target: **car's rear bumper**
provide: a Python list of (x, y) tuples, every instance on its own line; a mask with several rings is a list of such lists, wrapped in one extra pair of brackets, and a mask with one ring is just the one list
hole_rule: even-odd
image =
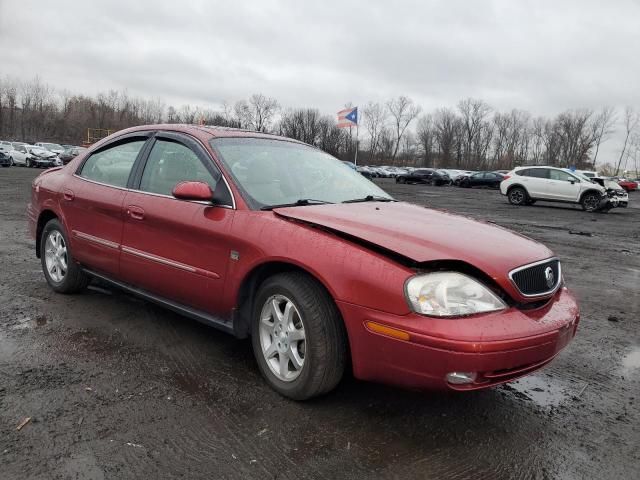
[[(540, 309), (529, 311), (511, 310), (460, 319), (434, 320), (416, 315), (398, 316), (349, 304), (339, 303), (348, 330), (354, 374), (357, 378), (398, 385), (411, 388), (469, 390), (485, 388), (513, 380), (536, 370), (547, 364), (568, 344), (575, 334), (579, 320), (579, 312), (574, 297), (563, 287), (550, 302)], [(403, 340), (372, 331), (366, 323), (370, 322), (407, 332), (410, 338)], [(446, 375), (452, 372), (472, 372), (478, 376), (471, 384), (453, 384), (447, 382)], [(428, 331), (431, 325), (435, 331)]]

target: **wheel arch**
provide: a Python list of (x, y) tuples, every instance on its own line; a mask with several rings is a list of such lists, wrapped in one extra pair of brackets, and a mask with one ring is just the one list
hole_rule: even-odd
[(44, 227), (50, 220), (55, 219), (60, 219), (58, 215), (54, 211), (49, 209), (46, 209), (41, 211), (38, 217), (36, 228), (36, 254), (37, 258), (40, 258), (41, 242), (41, 238)]
[(532, 198), (528, 191), (524, 185), (518, 183), (514, 183), (507, 188), (506, 193), (508, 195), (510, 191), (517, 187), (522, 188), (525, 192), (528, 198)]
[(318, 275), (306, 268), (297, 264), (281, 260), (269, 260), (255, 266), (249, 271), (245, 275), (240, 284), (235, 302), (233, 320), (235, 335), (240, 338), (245, 338), (250, 335), (251, 327), (251, 315), (253, 311), (255, 294), (262, 283), (268, 278), (274, 275), (285, 272), (301, 272), (311, 277), (324, 289), (331, 300), (336, 304), (336, 308), (340, 311), (335, 300), (335, 298), (331, 291)]

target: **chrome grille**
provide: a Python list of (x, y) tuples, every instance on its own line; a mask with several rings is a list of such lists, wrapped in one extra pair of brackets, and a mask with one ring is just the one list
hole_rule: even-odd
[(522, 295), (529, 297), (544, 295), (554, 292), (560, 284), (561, 280), (561, 269), (559, 260), (554, 258), (517, 268), (510, 273), (510, 278)]

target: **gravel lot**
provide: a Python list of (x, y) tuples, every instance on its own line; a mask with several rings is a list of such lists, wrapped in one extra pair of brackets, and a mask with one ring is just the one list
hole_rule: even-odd
[[(140, 300), (96, 285), (80, 296), (56, 295), (47, 287), (26, 230), (25, 211), (31, 179), (39, 172), (18, 167), (0, 170), (1, 299), (0, 304), (0, 478), (237, 478), (276, 479), (396, 478), (400, 479), (637, 478), (640, 467), (640, 238), (640, 192), (631, 193), (631, 207), (606, 214), (587, 214), (576, 208), (551, 204), (515, 208), (495, 191), (379, 183), (398, 199), (445, 209), (506, 226), (548, 244), (562, 259), (565, 279), (581, 302), (582, 322), (575, 341), (545, 370), (518, 382), (484, 392), (449, 394), (405, 391), (346, 378), (333, 394), (303, 404), (282, 399), (262, 382), (253, 359), (249, 342), (238, 340)], [(16, 430), (26, 416), (31, 422)]]

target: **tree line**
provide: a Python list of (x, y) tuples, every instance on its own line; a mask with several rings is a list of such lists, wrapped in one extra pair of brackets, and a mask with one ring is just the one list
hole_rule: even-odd
[[(525, 110), (498, 111), (482, 100), (470, 98), (460, 100), (455, 107), (445, 107), (426, 112), (409, 97), (399, 96), (384, 102), (370, 102), (359, 107), (360, 140), (357, 144), (360, 163), (379, 165), (401, 165), (478, 170), (508, 169), (517, 165), (532, 164), (595, 169), (601, 146), (620, 127), (624, 140), (617, 157), (604, 167), (614, 172), (626, 169), (638, 170), (640, 155), (640, 115), (629, 106), (621, 113), (610, 107), (567, 110), (553, 117), (533, 116)], [(0, 138), (31, 142), (40, 141), (79, 144), (86, 138), (87, 128), (118, 130), (136, 125), (155, 123), (194, 123), (242, 128), (279, 134), (314, 145), (341, 159), (353, 159), (356, 147), (356, 129), (338, 129), (335, 115), (322, 114), (317, 108), (282, 108), (277, 99), (254, 93), (247, 99), (223, 103), (222, 108), (206, 108), (184, 105), (177, 108), (158, 98), (152, 99), (131, 96), (125, 91), (111, 91), (90, 96), (54, 89), (37, 77), (23, 82), (10, 78), (0, 79)]]

